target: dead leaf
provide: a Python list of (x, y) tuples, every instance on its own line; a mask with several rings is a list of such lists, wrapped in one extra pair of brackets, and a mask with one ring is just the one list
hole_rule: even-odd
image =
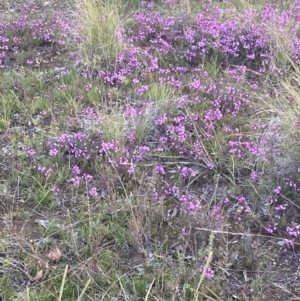
[(33, 281), (36, 281), (40, 279), (43, 275), (43, 270), (39, 270), (41, 271), (38, 271), (36, 275), (33, 279)]
[(29, 273), (26, 272), (26, 276), (28, 277), (31, 282), (33, 282), (39, 280), (43, 275), (43, 270), (40, 270), (40, 272), (39, 270), (33, 278)]
[(51, 250), (50, 251), (46, 256), (49, 260), (52, 260), (58, 262), (60, 259), (62, 255), (62, 253), (58, 247), (56, 247)]

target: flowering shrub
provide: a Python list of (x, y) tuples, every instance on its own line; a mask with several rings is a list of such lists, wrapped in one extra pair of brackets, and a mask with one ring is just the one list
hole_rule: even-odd
[(61, 17), (59, 14), (54, 14), (51, 18), (43, 16), (36, 16), (34, 4), (24, 3), (22, 10), (17, 19), (11, 20), (5, 20), (7, 19), (4, 14), (1, 15), (0, 30), (0, 39), (1, 43), (0, 50), (0, 68), (4, 68), (11, 63), (20, 52), (28, 51), (28, 59), (24, 61), (24, 65), (31, 65), (35, 63), (30, 58), (32, 55), (28, 47), (56, 46), (57, 51), (65, 45), (69, 38), (77, 42), (77, 35), (71, 21)]

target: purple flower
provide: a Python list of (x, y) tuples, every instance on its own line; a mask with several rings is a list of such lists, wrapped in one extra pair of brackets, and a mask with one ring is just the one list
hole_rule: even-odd
[(165, 175), (165, 171), (163, 166), (161, 165), (159, 165), (155, 167), (155, 169), (156, 173), (161, 175)]
[(185, 236), (189, 235), (189, 232), (187, 228), (185, 227), (183, 227), (182, 230), (182, 234)]
[(130, 174), (134, 173), (135, 168), (135, 164), (131, 164), (130, 168), (126, 171)]
[(73, 184), (76, 188), (77, 187), (79, 186), (81, 181), (81, 177), (77, 176), (71, 180), (73, 180)]
[(58, 150), (56, 149), (50, 149), (49, 152), (49, 156), (53, 156), (53, 157), (57, 155), (58, 154)]
[(223, 204), (225, 204), (229, 203), (229, 199), (227, 197), (223, 200)]
[(88, 194), (93, 197), (97, 196), (98, 195), (97, 188), (96, 187), (92, 187), (89, 191)]
[(54, 186), (52, 186), (50, 190), (53, 192), (59, 192), (60, 190), (58, 187)]
[(166, 115), (167, 114), (163, 114), (161, 117), (159, 117), (155, 123), (157, 125), (162, 125), (167, 122), (168, 118)]
[(216, 165), (212, 162), (211, 162), (207, 164), (207, 168), (210, 170), (213, 170), (215, 166)]
[(72, 172), (73, 174), (78, 175), (79, 175), (81, 171), (80, 172), (80, 168), (76, 165), (74, 167), (73, 165)]
[(33, 149), (27, 149), (26, 153), (28, 157), (33, 157), (36, 153), (37, 152)]
[(208, 268), (206, 272), (206, 276), (205, 274), (206, 278), (210, 279), (214, 278), (214, 271), (210, 268)]
[(273, 191), (275, 194), (279, 194), (281, 191), (281, 186), (277, 186)]

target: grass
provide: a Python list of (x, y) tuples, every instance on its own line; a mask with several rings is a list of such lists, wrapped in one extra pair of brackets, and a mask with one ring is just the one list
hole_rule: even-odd
[(77, 17), (81, 25), (81, 36), (85, 37), (81, 44), (81, 48), (79, 52), (85, 63), (95, 68), (103, 65), (105, 66), (109, 66), (115, 62), (119, 54), (126, 46), (126, 42), (122, 39), (121, 32), (122, 21), (118, 11), (123, 2), (119, 1), (76, 1), (76, 7), (79, 14)]
[(3, 6), (2, 24), (3, 41), (0, 77), (0, 300), (179, 300), (299, 300), (300, 289), (296, 280), (299, 263), (299, 154), (299, 62), (297, 0), (275, 7), (267, 1), (209, 1), (203, 5), (191, 0), (141, 2), (137, 1), (61, 1), (59, 5), (46, 6), (38, 0), (29, 5), (20, 4), (12, 11)]

